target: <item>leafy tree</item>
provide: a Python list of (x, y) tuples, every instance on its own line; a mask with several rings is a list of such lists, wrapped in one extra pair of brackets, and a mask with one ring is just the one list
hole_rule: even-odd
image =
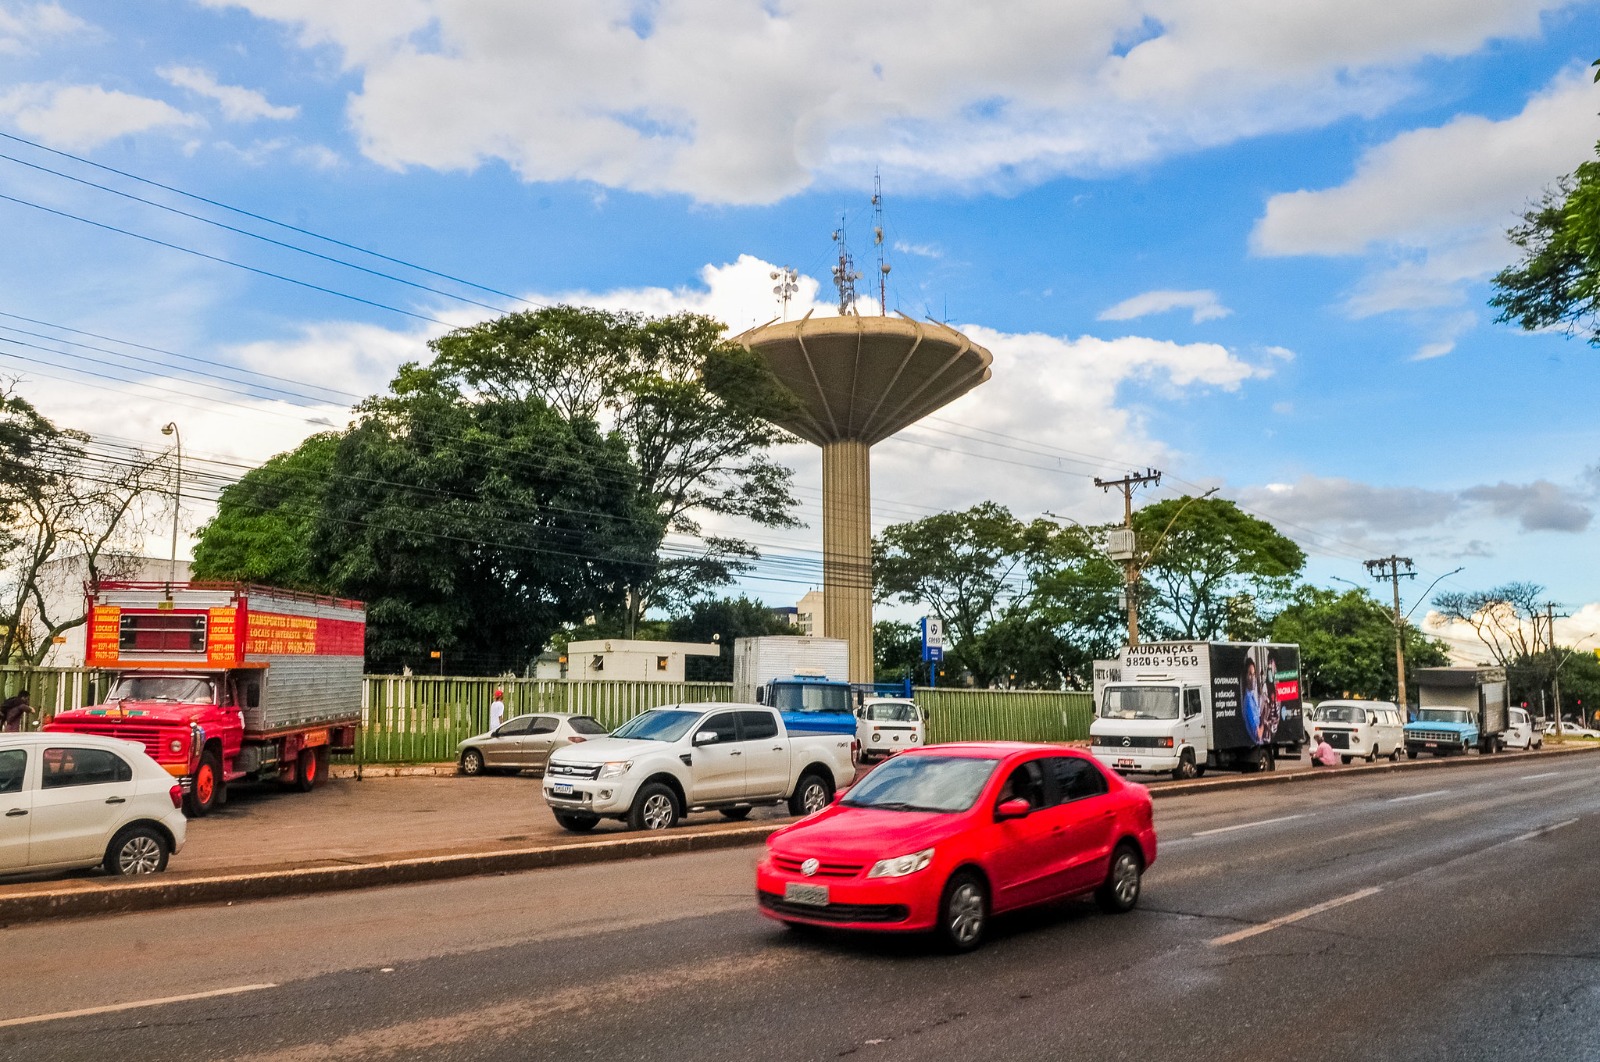
[[(1366, 592), (1354, 589), (1341, 592), (1305, 585), (1297, 589), (1289, 604), (1270, 621), (1270, 640), (1300, 645), (1305, 696), (1315, 700), (1353, 696), (1392, 701), (1396, 696), (1393, 614)], [(1408, 690), (1415, 690), (1413, 674), (1415, 668), (1448, 665), (1450, 656), (1443, 643), (1427, 637), (1409, 623), (1403, 628)]]
[(1448, 592), (1437, 595), (1433, 602), (1434, 608), (1444, 620), (1468, 625), (1499, 666), (1510, 668), (1515, 662), (1543, 653), (1548, 647), (1541, 634), (1541, 601), (1546, 589), (1541, 585), (1524, 582), (1512, 582), (1483, 591)]
[(254, 583), (315, 592), (329, 592), (328, 573), (312, 550), (313, 534), (329, 488), (341, 435), (326, 432), (306, 439), (296, 449), (273, 457), (222, 490), (214, 518), (199, 530), (191, 568), (196, 578)]
[(915, 682), (926, 680), (926, 668), (921, 659), (921, 638), (918, 626), (903, 621), (881, 620), (873, 624), (873, 642), (875, 657), (875, 680), (882, 682), (892, 682), (910, 678)]
[(727, 682), (733, 679), (733, 644), (737, 638), (796, 633), (791, 623), (761, 602), (742, 596), (735, 598), (711, 598), (692, 602), (687, 613), (673, 618), (665, 627), (664, 635), (667, 640), (695, 642), (720, 642), (721, 654), (717, 657), (688, 657), (685, 663), (686, 678), (691, 681), (708, 681)]
[(1186, 497), (1155, 503), (1134, 513), (1134, 527), (1140, 547), (1146, 554), (1140, 590), (1141, 635), (1208, 640), (1227, 638), (1231, 621), (1239, 619), (1240, 597), (1249, 596), (1252, 610), (1283, 598), (1306, 563), (1302, 549), (1266, 521), (1247, 514), (1227, 499)]

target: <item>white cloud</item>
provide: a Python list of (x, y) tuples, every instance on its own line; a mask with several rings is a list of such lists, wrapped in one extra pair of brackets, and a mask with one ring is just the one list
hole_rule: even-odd
[(57, 86), (36, 84), (18, 86), (0, 96), (0, 116), (9, 117), (18, 130), (50, 145), (71, 150), (86, 150), (125, 135), (157, 129), (187, 128), (201, 124), (200, 120), (162, 101), (90, 85)]
[(1323, 126), (1344, 116), (1376, 113), (1414, 89), (1406, 71), (1424, 58), (1470, 54), (1492, 40), (1539, 33), (1541, 14), (1576, 0), (1310, 0), (1287, 6), (1259, 0), (1015, 0), (999, 18), (992, 7), (963, 0), (892, 0), (863, 7), (848, 0), (731, 5), (691, 0), (544, 0), (536, 5), (479, 0), (201, 0), (291, 25), (306, 47), (332, 47), (362, 82), (348, 112), (368, 156), (386, 166), (469, 169), (489, 159), (502, 159), (528, 180), (584, 180), (637, 191), (682, 193), (706, 202), (769, 203), (821, 181), (859, 183), (875, 164), (901, 189), (1029, 183), (1063, 173), (1095, 173), (1273, 131)]
[(1581, 71), (1567, 71), (1530, 99), (1520, 113), (1500, 121), (1466, 114), (1438, 127), (1412, 130), (1364, 152), (1348, 182), (1331, 188), (1273, 195), (1250, 237), (1253, 249), (1264, 256), (1376, 254), (1375, 268), (1345, 305), (1353, 316), (1453, 305), (1463, 301), (1462, 282), (1481, 278), (1512, 261), (1514, 252), (1503, 234), (1528, 202), (1587, 157), (1600, 133), (1600, 119), (1590, 78)]
[(281, 121), (295, 118), (299, 113), (299, 108), (294, 106), (280, 106), (270, 103), (261, 92), (241, 87), (221, 84), (207, 71), (195, 67), (169, 66), (159, 70), (158, 74), (169, 83), (211, 100), (218, 104), (227, 120), (234, 122), (244, 122), (262, 119)]
[(1177, 290), (1154, 290), (1134, 296), (1102, 311), (1097, 319), (1104, 321), (1124, 321), (1167, 312), (1176, 309), (1192, 310), (1192, 320), (1195, 324), (1228, 316), (1233, 312), (1221, 304), (1215, 292), (1208, 290), (1181, 291)]
[(944, 252), (936, 246), (925, 244), (915, 244), (902, 241), (895, 241), (892, 248), (897, 252), (910, 254), (931, 259), (940, 259), (944, 257)]
[(1456, 343), (1452, 340), (1446, 340), (1425, 344), (1419, 348), (1410, 360), (1415, 361), (1423, 361), (1430, 360), (1447, 355), (1454, 350)]
[(89, 24), (60, 7), (57, 2), (18, 5), (11, 8), (0, 7), (0, 55), (26, 55), (48, 39), (67, 36), (90, 29)]

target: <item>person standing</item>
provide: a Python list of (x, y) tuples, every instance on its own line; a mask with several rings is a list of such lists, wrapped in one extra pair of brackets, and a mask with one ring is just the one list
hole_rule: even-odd
[(489, 728), (491, 733), (499, 728), (504, 719), (505, 707), (503, 700), (503, 690), (497, 688), (494, 692), (494, 698), (489, 711)]
[(23, 722), (26, 715), (31, 714), (34, 710), (30, 703), (30, 696), (27, 689), (23, 689), (16, 695), (0, 703), (0, 732), (20, 732), (23, 728)]

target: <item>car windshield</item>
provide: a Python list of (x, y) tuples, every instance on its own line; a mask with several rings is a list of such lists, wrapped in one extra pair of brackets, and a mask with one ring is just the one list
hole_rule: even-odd
[(1424, 708), (1420, 710), (1418, 720), (1424, 722), (1435, 722), (1465, 724), (1471, 722), (1471, 713), (1463, 709)]
[(879, 703), (867, 706), (866, 718), (873, 721), (894, 722), (918, 722), (918, 712), (914, 705), (906, 703)]
[(1106, 689), (1101, 714), (1101, 718), (1166, 720), (1179, 718), (1179, 690), (1173, 687), (1139, 687), (1113, 686)]
[(186, 676), (137, 676), (125, 675), (120, 677), (107, 695), (106, 703), (125, 701), (181, 703), (186, 704), (214, 704), (215, 700), (213, 683), (206, 679)]
[(964, 811), (970, 808), (995, 770), (998, 760), (989, 758), (916, 755), (892, 759), (872, 771), (839, 802), (844, 806), (902, 811), (938, 812), (950, 813)]
[(808, 712), (849, 713), (852, 707), (850, 689), (844, 684), (826, 684), (790, 681), (774, 683), (772, 687), (772, 706), (783, 712)]
[(1342, 723), (1362, 723), (1366, 721), (1364, 709), (1347, 705), (1323, 705), (1318, 708), (1314, 719), (1319, 722)]
[(702, 716), (703, 712), (678, 710), (651, 710), (633, 718), (610, 735), (617, 738), (671, 742), (682, 738)]
[(608, 733), (604, 726), (596, 720), (587, 716), (574, 716), (569, 719), (569, 727), (576, 733), (583, 735), (604, 735)]

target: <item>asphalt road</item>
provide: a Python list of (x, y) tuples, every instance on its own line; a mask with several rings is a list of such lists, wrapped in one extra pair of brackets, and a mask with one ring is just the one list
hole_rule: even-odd
[[(1003, 921), (984, 950), (962, 958), (937, 955), (915, 940), (792, 935), (754, 914), (750, 849), (279, 901), (10, 927), (0, 931), (6, 979), (0, 998), (0, 1058), (204, 1060), (506, 1059), (714, 1060), (866, 1058), (1571, 1059), (1600, 1057), (1600, 932), (1593, 928), (1600, 861), (1600, 763), (1584, 757), (1542, 762), (1513, 759), (1475, 769), (1199, 795), (1157, 802), (1162, 849), (1138, 912), (1117, 919), (1079, 901)], [(52, 1018), (55, 1013), (145, 1003), (125, 1009)], [(207, 992), (227, 993), (165, 1004), (148, 1001)]]

